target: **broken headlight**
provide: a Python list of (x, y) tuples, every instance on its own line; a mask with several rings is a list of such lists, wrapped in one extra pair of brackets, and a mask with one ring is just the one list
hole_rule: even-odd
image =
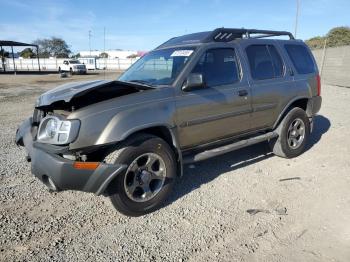
[(73, 142), (76, 138), (78, 134), (80, 125), (80, 120), (66, 120), (59, 117), (50, 115), (42, 119), (42, 120), (39, 126), (37, 138), (39, 142), (57, 145), (61, 145), (66, 144)]

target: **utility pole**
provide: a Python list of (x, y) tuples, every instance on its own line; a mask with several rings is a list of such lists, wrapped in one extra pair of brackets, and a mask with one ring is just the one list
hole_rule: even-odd
[(90, 58), (91, 56), (91, 39), (92, 33), (91, 35), (91, 30), (88, 31), (89, 42), (89, 46)]
[(103, 49), (104, 57), (104, 78), (105, 80), (106, 62), (106, 55), (105, 44), (106, 40), (105, 42), (106, 38), (106, 29), (104, 26), (104, 40), (103, 47), (104, 51)]
[(106, 32), (106, 28), (104, 26), (104, 53), (105, 51), (105, 40)]
[(2, 46), (0, 48), (0, 55), (2, 66), (3, 72), (6, 72), (5, 63), (4, 50)]
[(324, 42), (323, 50), (322, 59), (321, 63), (320, 76), (322, 76), (324, 66), (326, 54), (327, 41), (328, 39), (327, 36)]
[(297, 38), (297, 32), (298, 24), (299, 14), (300, 4), (300, 0), (296, 0), (296, 13), (295, 22), (294, 37)]

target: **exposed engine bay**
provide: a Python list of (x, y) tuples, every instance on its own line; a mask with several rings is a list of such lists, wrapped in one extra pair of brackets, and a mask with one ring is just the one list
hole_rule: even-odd
[(53, 89), (39, 97), (36, 104), (33, 116), (33, 124), (39, 125), (41, 119), (50, 114), (56, 114), (64, 116), (68, 116), (73, 111), (87, 106), (93, 104), (118, 97), (119, 97), (146, 90), (152, 89), (152, 87), (129, 82), (99, 80), (99, 81), (66, 84)]

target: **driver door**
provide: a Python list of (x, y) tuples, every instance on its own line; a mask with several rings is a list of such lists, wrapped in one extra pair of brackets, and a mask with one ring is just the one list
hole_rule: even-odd
[(250, 129), (251, 97), (251, 91), (247, 81), (241, 74), (241, 68), (234, 48), (218, 48), (207, 50), (202, 56), (190, 73), (202, 74), (206, 86), (186, 92), (184, 91), (176, 98), (177, 113), (178, 133), (180, 145), (182, 149), (190, 148), (199, 145), (240, 134)]

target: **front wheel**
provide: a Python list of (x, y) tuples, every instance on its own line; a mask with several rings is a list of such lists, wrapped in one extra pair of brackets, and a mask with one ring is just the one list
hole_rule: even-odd
[(304, 110), (296, 107), (289, 111), (281, 123), (278, 129), (278, 138), (273, 139), (269, 141), (269, 144), (271, 149), (275, 155), (286, 158), (291, 158), (296, 157), (303, 153), (305, 149), (306, 144), (310, 134), (310, 122)]
[(140, 216), (151, 212), (157, 209), (165, 200), (169, 195), (173, 187), (176, 176), (176, 162), (174, 153), (168, 144), (160, 138), (155, 136), (145, 134), (141, 134), (126, 141), (118, 148), (104, 159), (106, 163), (115, 164), (125, 164), (128, 166), (126, 172), (120, 175), (110, 184), (108, 189), (112, 203), (117, 210), (127, 216)]

